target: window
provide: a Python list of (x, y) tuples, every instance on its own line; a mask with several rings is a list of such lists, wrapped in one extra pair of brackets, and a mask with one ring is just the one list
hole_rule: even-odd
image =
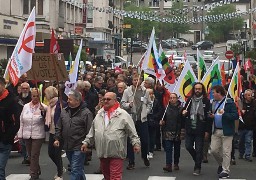
[[(87, 23), (93, 23), (93, 10), (87, 9), (87, 14), (88, 12), (87, 17)], [(90, 3), (88, 4), (92, 5), (94, 4)]]
[(36, 11), (37, 15), (43, 15), (43, 6), (44, 0), (23, 0), (23, 14), (30, 14), (31, 10), (32, 12), (33, 7), (36, 7)]

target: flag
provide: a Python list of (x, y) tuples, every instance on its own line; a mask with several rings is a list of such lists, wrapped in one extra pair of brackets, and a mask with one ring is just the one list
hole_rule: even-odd
[(69, 71), (71, 69), (72, 65), (72, 56), (70, 51), (69, 58), (69, 62), (68, 60), (69, 66)]
[(190, 61), (186, 61), (182, 71), (176, 84), (175, 89), (174, 87), (174, 92), (180, 97), (180, 101), (184, 103), (188, 99), (192, 92), (193, 84), (198, 81), (195, 74), (194, 73), (189, 62)]
[(53, 28), (52, 30), (50, 44), (50, 53), (52, 53), (57, 54), (60, 48), (58, 43), (55, 37), (55, 34)]
[(206, 72), (206, 65), (203, 57), (198, 49), (197, 50), (197, 54), (198, 68), (198, 79), (200, 82), (203, 78)]
[(156, 77), (162, 84), (162, 81), (165, 76), (165, 71), (164, 71), (161, 63), (159, 59), (159, 57), (156, 46), (155, 39), (155, 31), (154, 27), (153, 27), (151, 35), (149, 42), (148, 48), (146, 53), (145, 58), (142, 64), (142, 70), (146, 73), (156, 76)]
[(250, 71), (250, 74), (254, 74), (254, 70), (253, 66), (251, 62), (251, 61), (250, 57), (246, 62), (244, 66), (245, 70), (246, 71)]
[(163, 80), (164, 80), (165, 83), (164, 84), (165, 88), (169, 90), (171, 92), (173, 92), (175, 85), (176, 79), (173, 67), (173, 65), (170, 65), (168, 61), (168, 59), (165, 54), (162, 48), (161, 44), (160, 43), (159, 49), (159, 53), (160, 57), (159, 58), (163, 68), (165, 72), (165, 76)]
[(217, 57), (208, 70), (201, 81), (204, 85), (206, 89), (206, 91), (209, 95), (209, 98), (213, 100), (212, 87), (216, 85), (221, 85), (221, 80), (220, 67), (219, 58)]
[(225, 62), (223, 62), (221, 69), (221, 74), (222, 86), (225, 86), (226, 84), (226, 80), (225, 69), (225, 65), (224, 67), (225, 63), (224, 65)]
[(36, 30), (35, 19), (35, 7), (34, 7), (31, 12), (25, 25), (21, 33), (17, 43), (7, 65), (4, 76), (5, 80), (9, 80), (14, 84), (12, 85), (16, 86), (20, 77), (25, 73), (32, 68), (32, 55), (34, 51), (35, 43)]
[(76, 56), (75, 60), (71, 68), (70, 67), (69, 76), (69, 81), (66, 81), (65, 86), (65, 93), (67, 96), (70, 91), (70, 90), (77, 88), (76, 87), (77, 78), (78, 74), (78, 70), (80, 59), (80, 57), (82, 49), (83, 40), (81, 39), (80, 45), (78, 50)]
[(238, 105), (238, 100), (242, 91), (242, 84), (241, 82), (240, 67), (238, 62), (234, 72), (231, 80), (229, 85), (228, 92), (229, 93), (231, 98), (233, 98), (234, 101), (238, 110), (239, 118), (242, 122), (244, 122), (242, 118), (242, 116), (239, 104)]

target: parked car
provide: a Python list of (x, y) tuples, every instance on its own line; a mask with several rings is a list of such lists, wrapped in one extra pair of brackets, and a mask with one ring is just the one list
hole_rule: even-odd
[(176, 38), (186, 43), (187, 45), (188, 46), (194, 45), (193, 44), (193, 42), (185, 39), (183, 38)]
[(166, 41), (173, 46), (175, 47), (173, 48), (177, 48), (180, 47), (179, 42), (178, 44), (177, 40), (170, 38), (171, 39), (164, 40)]
[(169, 58), (172, 54), (173, 56), (174, 57), (178, 56), (178, 55), (177, 51), (173, 50), (170, 50), (165, 52), (166, 57), (168, 57)]
[(127, 60), (120, 56), (115, 56), (115, 60), (112, 65), (112, 67), (119, 67), (123, 69), (127, 69), (129, 65), (129, 62)]
[[(132, 52), (137, 52), (142, 52), (140, 51), (145, 52), (147, 49), (147, 45), (143, 43), (141, 46), (141, 43), (135, 42), (132, 44)], [(128, 51), (129, 52), (131, 52), (130, 49), (131, 51), (131, 47), (129, 44)]]
[(214, 45), (211, 41), (201, 41), (191, 46), (192, 49), (194, 50), (198, 49), (197, 48), (201, 50), (202, 48), (202, 50), (213, 49)]
[(171, 49), (176, 48), (178, 47), (174, 44), (171, 44), (171, 43), (165, 40), (162, 40), (161, 43), (162, 48), (165, 49)]

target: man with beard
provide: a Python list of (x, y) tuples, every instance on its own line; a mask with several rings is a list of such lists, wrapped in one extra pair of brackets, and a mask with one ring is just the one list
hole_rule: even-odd
[[(27, 82), (23, 82), (21, 85), (21, 92), (18, 98), (18, 111), (19, 115), (21, 114), (23, 107), (23, 106), (31, 101), (31, 97), (30, 86)], [(24, 164), (29, 165), (30, 163), (27, 153), (26, 149), (25, 142), (22, 138), (20, 141), (21, 149), (21, 153), (24, 159), (23, 158), (22, 164)]]
[[(203, 154), (203, 152), (204, 138), (208, 138), (209, 134), (211, 131), (211, 122), (207, 114), (209, 112), (210, 108), (210, 102), (207, 96), (205, 88), (203, 84), (199, 82), (198, 82), (194, 84), (192, 91), (192, 96), (187, 100), (184, 108), (183, 109), (182, 114), (184, 118), (185, 128), (186, 132), (185, 137), (185, 146), (188, 151), (192, 157), (195, 163), (193, 175), (200, 175), (201, 171), (201, 165)], [(195, 147), (194, 149), (194, 145), (195, 143)]]

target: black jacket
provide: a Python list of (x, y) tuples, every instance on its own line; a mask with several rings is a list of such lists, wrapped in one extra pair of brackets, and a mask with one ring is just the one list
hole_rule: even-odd
[(92, 86), (88, 92), (85, 92), (85, 98), (84, 102), (85, 101), (87, 105), (87, 108), (93, 113), (93, 117), (97, 116), (96, 115), (95, 112), (95, 108), (98, 104), (99, 102), (98, 93), (93, 86)]
[(163, 131), (166, 132), (172, 132), (176, 134), (177, 135), (179, 135), (181, 131), (182, 123), (182, 115), (181, 117), (182, 107), (180, 102), (179, 100), (177, 105), (173, 105), (169, 104), (167, 109), (166, 112), (164, 119), (163, 119), (165, 123), (163, 127)]
[(204, 97), (202, 101), (203, 101), (204, 114), (205, 118), (203, 121), (199, 120), (197, 120), (196, 129), (192, 129), (191, 127), (191, 123), (192, 121), (190, 118), (190, 112), (192, 104), (192, 101), (190, 104), (191, 98), (191, 96), (186, 102), (185, 106), (184, 106), (183, 110), (185, 110), (188, 105), (187, 112), (188, 110), (187, 116), (183, 117), (183, 121), (182, 126), (185, 126), (186, 133), (188, 134), (192, 133), (193, 134), (203, 134), (206, 132), (211, 133), (212, 127), (212, 122), (210, 118), (208, 117), (208, 113), (210, 110), (210, 100), (206, 97)]
[(64, 108), (60, 115), (60, 118), (55, 129), (56, 131), (55, 136), (55, 140), (62, 140), (63, 142), (63, 149), (66, 150), (80, 150), (81, 146), (82, 146), (82, 142), (85, 138), (88, 133), (92, 123), (93, 119), (92, 113), (90, 112), (85, 103), (82, 103), (75, 113), (74, 111), (73, 115), (72, 115), (69, 107)]
[(19, 115), (18, 110), (18, 105), (17, 100), (16, 100), (14, 95), (10, 93), (9, 93), (6, 98), (2, 99), (0, 102), (0, 142), (4, 143), (5, 144), (13, 144), (14, 138), (19, 129), (20, 125)]
[(244, 123), (240, 121), (239, 122), (239, 130), (247, 129), (248, 130), (252, 130), (256, 129), (256, 101), (254, 100), (250, 103), (245, 103), (245, 101), (243, 101), (243, 110), (247, 110), (246, 111), (242, 116)]
[(160, 102), (160, 100), (159, 102), (156, 98), (153, 103), (152, 109), (150, 113), (148, 114), (147, 119), (148, 122), (150, 126), (155, 126), (159, 125), (159, 121), (160, 121), (163, 115), (163, 107)]

